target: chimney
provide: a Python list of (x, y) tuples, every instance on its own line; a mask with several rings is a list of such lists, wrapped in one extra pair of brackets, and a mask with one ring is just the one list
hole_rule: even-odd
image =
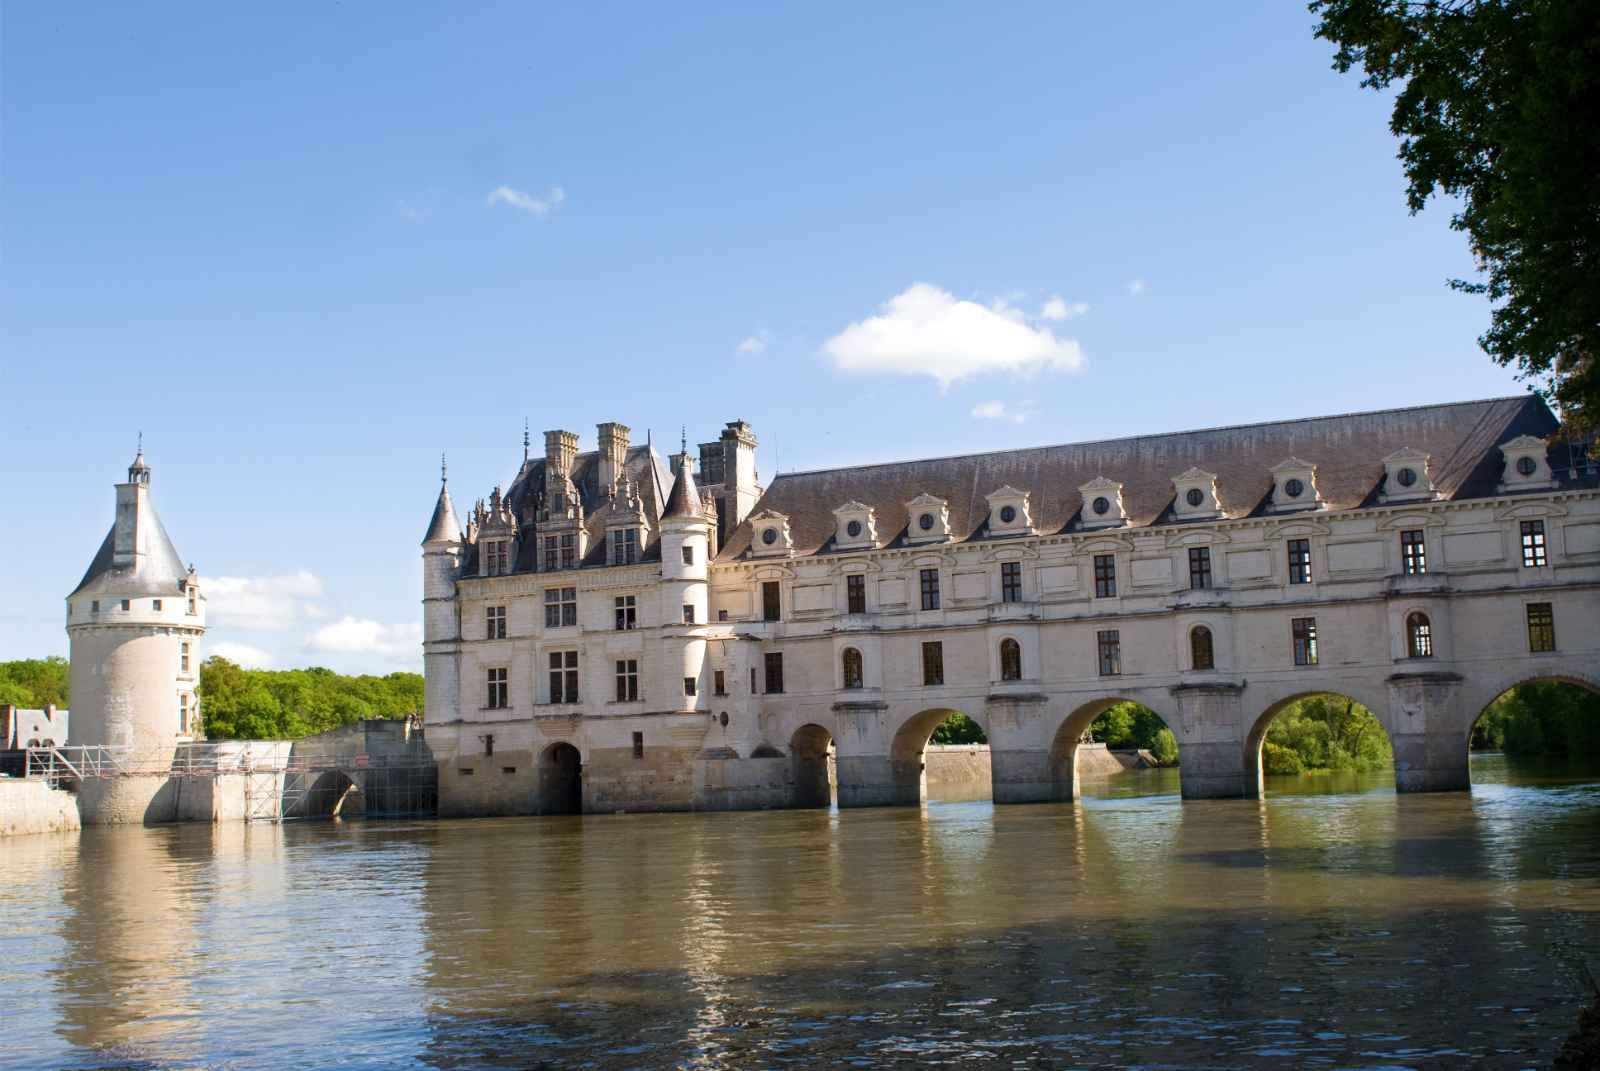
[(570, 477), (578, 448), (578, 437), (575, 433), (559, 430), (545, 431), (546, 461), (547, 465), (546, 480), (553, 478), (562, 479)]
[(598, 476), (601, 489), (611, 489), (615, 487), (623, 474), (626, 456), (629, 448), (630, 428), (614, 421), (597, 424), (598, 440)]
[(727, 423), (720, 436), (723, 451), (723, 501), (727, 504), (723, 514), (728, 531), (740, 524), (749, 515), (761, 493), (755, 461), (755, 453), (758, 442), (751, 426), (741, 419)]

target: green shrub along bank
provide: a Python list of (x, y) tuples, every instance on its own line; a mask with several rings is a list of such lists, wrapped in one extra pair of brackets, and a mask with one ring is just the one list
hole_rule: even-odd
[(66, 658), (54, 656), (42, 659), (29, 659), (0, 662), (0, 704), (30, 709), (41, 709), (48, 705), (64, 708), (69, 708), (69, 664)]
[(321, 667), (283, 671), (248, 670), (216, 656), (201, 664), (201, 718), (207, 739), (292, 739), (325, 731), (365, 719), (400, 718), (423, 710), (423, 675), (398, 672), (382, 676), (345, 676)]
[(1104, 743), (1111, 749), (1146, 749), (1163, 765), (1177, 764), (1179, 756), (1176, 738), (1159, 715), (1137, 703), (1121, 701), (1100, 714), (1090, 725), (1089, 734), (1094, 741)]
[(1513, 689), (1491, 703), (1472, 730), (1471, 745), (1474, 750), (1501, 750), (1516, 757), (1593, 758), (1600, 755), (1600, 696), (1578, 686), (1557, 682), (1532, 682)]
[(1386, 732), (1374, 714), (1359, 703), (1339, 695), (1316, 695), (1294, 701), (1278, 714), (1270, 724), (1262, 752), (1263, 772), (1270, 775), (1323, 771), (1359, 771), (1380, 769), (1393, 765), (1392, 750)]

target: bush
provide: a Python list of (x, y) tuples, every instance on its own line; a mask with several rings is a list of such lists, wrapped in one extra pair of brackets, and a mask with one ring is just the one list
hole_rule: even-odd
[(1270, 773), (1291, 773), (1303, 770), (1373, 770), (1392, 765), (1392, 750), (1383, 726), (1368, 709), (1342, 696), (1318, 695), (1304, 698), (1291, 703), (1273, 719), (1267, 734), (1266, 748), (1275, 747), (1293, 755), (1300, 766), (1296, 769), (1266, 770)]
[(1298, 774), (1304, 772), (1305, 766), (1297, 752), (1269, 740), (1263, 744), (1262, 755), (1262, 764), (1263, 772), (1270, 775)]
[(1178, 758), (1178, 745), (1174, 734), (1164, 726), (1157, 733), (1153, 744), (1150, 750), (1158, 762), (1164, 766), (1175, 764)]
[(1503, 750), (1508, 754), (1522, 757), (1543, 756), (1557, 757), (1590, 755), (1600, 751), (1600, 697), (1577, 686), (1559, 682), (1541, 681), (1517, 686), (1492, 702), (1474, 727), (1471, 746), (1478, 750)]

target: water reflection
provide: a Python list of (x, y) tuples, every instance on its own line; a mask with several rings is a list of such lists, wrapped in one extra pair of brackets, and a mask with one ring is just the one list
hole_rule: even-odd
[(811, 1066), (988, 1058), (1033, 1065), (1126, 1066), (1131, 1064), (1505, 1066), (1545, 1063), (1573, 1020), (1578, 996), (1562, 957), (1600, 945), (1600, 779), (1528, 777), (1478, 762), (1472, 795), (1397, 796), (1379, 780), (1338, 795), (1313, 778), (1277, 788), (1266, 801), (1179, 801), (1171, 771), (1148, 771), (1141, 796), (1118, 784), (1076, 805), (995, 808), (987, 803), (937, 803), (914, 809), (107, 830), (7, 842), (8, 885), (0, 893), (8, 929), (0, 979), (11, 998), (1, 1063), (20, 1066), (485, 1067)]

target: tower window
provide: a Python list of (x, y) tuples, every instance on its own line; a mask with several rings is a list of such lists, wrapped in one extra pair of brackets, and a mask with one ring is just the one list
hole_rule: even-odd
[(638, 663), (636, 659), (616, 660), (616, 702), (628, 702), (637, 701), (639, 697), (638, 676)]
[(91, 613), (98, 614), (100, 607), (98, 600), (93, 600), (91, 603)]
[(1001, 587), (1002, 603), (1018, 603), (1022, 601), (1021, 562), (1003, 562), (1000, 567), (1001, 577)]
[(1529, 649), (1531, 653), (1555, 652), (1556, 648), (1553, 617), (1553, 608), (1551, 603), (1530, 603), (1526, 609)]
[(1116, 596), (1115, 556), (1111, 554), (1094, 555), (1093, 564), (1095, 587), (1095, 597), (1100, 598)]
[(162, 609), (162, 599), (152, 599), (152, 610), (159, 613)]
[(694, 677), (687, 676), (683, 678), (684, 684), (684, 695), (687, 697), (694, 697), (697, 693), (697, 679)]
[(695, 562), (694, 549), (693, 545), (687, 544), (681, 547), (683, 565), (693, 565)]
[(1188, 552), (1190, 583), (1191, 590), (1203, 590), (1212, 588), (1212, 568), (1210, 547), (1191, 547)]
[(574, 704), (579, 702), (578, 651), (574, 651), (550, 652), (549, 657), (550, 702), (554, 704)]
[(1293, 646), (1294, 662), (1296, 666), (1314, 666), (1318, 664), (1319, 657), (1315, 617), (1292, 618), (1291, 629)]
[(187, 614), (193, 616), (197, 614), (197, 595), (192, 589), (188, 592), (187, 599)]
[(1402, 569), (1403, 575), (1423, 575), (1428, 573), (1424, 530), (1404, 530), (1401, 534)]
[(696, 623), (695, 605), (691, 604), (683, 604), (682, 609), (683, 623), (692, 625)]
[(1312, 580), (1312, 572), (1309, 539), (1290, 539), (1287, 545), (1290, 584), (1306, 584)]
[(577, 624), (577, 599), (575, 587), (547, 588), (544, 593), (545, 609), (545, 628), (552, 628), (573, 626)]
[(1022, 657), (1020, 645), (1015, 639), (1008, 638), (1001, 641), (999, 648), (1001, 675), (1002, 681), (1020, 681), (1022, 677)]
[(486, 608), (486, 638), (491, 640), (498, 639), (505, 639), (507, 635), (505, 606), (491, 606)]
[(191, 735), (191, 696), (185, 692), (179, 692), (179, 735)]
[(1547, 550), (1545, 526), (1543, 520), (1522, 521), (1520, 526), (1521, 538), (1522, 560), (1523, 567), (1544, 567), (1547, 563)]
[(923, 568), (920, 572), (921, 609), (926, 610), (936, 610), (940, 608), (940, 593), (939, 572), (938, 568)]
[(1408, 658), (1429, 658), (1433, 656), (1433, 648), (1431, 632), (1431, 623), (1427, 615), (1420, 612), (1412, 612), (1406, 619)]
[(1193, 670), (1214, 670), (1214, 647), (1212, 633), (1207, 626), (1197, 626), (1190, 633), (1191, 663)]
[(186, 674), (190, 672), (191, 654), (190, 642), (180, 642), (180, 673)]
[(723, 696), (727, 695), (726, 686), (726, 678), (724, 670), (719, 669), (714, 671), (713, 675), (714, 679), (714, 694), (718, 696)]
[(502, 667), (486, 669), (487, 684), (486, 707), (490, 709), (504, 709), (509, 706), (508, 683), (508, 670)]
[(942, 643), (938, 641), (923, 642), (921, 646), (922, 652), (924, 686), (936, 686), (943, 685), (944, 679), (942, 652)]
[(120, 609), (123, 611), (129, 611), (131, 608), (131, 601), (127, 599), (120, 600)]
[(865, 584), (865, 576), (861, 574), (849, 574), (846, 578), (847, 612), (851, 614), (862, 614), (866, 613)]
[(614, 615), (615, 619), (614, 628), (619, 631), (635, 629), (637, 624), (636, 595), (614, 596)]

